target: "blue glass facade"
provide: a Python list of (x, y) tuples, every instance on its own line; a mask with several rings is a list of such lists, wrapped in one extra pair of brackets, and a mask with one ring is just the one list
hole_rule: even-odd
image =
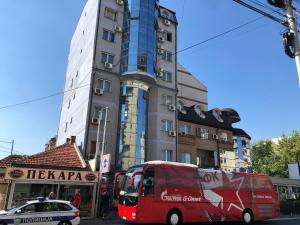
[(121, 63), (121, 73), (133, 73), (138, 71), (148, 73), (146, 74), (154, 78), (155, 78), (156, 54), (156, 31), (158, 12), (158, 0), (129, 0), (125, 2), (125, 8), (124, 23), (123, 27), (124, 31), (123, 36), (122, 50)]
[(119, 141), (118, 164), (119, 168), (126, 169), (134, 165), (143, 163), (145, 159), (146, 134), (147, 128), (148, 97), (148, 86), (142, 82), (134, 81), (124, 81), (121, 90), (122, 96), (120, 108), (120, 128)]

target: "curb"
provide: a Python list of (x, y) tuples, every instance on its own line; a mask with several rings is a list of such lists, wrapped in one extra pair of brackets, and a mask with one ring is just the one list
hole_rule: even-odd
[(300, 216), (296, 216), (298, 217), (280, 217), (268, 220), (269, 221), (274, 221), (289, 220), (296, 220), (300, 219)]

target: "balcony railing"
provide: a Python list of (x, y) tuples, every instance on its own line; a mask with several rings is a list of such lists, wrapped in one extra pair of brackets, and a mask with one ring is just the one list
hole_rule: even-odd
[(195, 136), (189, 135), (183, 135), (179, 133), (178, 136), (178, 142), (181, 144), (191, 145), (195, 145)]

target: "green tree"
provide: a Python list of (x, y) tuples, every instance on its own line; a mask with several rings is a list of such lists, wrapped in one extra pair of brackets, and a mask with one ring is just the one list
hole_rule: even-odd
[(272, 142), (268, 140), (264, 141), (259, 141), (253, 144), (251, 150), (251, 158), (252, 162), (253, 170), (258, 173), (270, 174), (271, 158), (274, 153), (273, 146)]
[(252, 162), (254, 171), (260, 173), (269, 174), (267, 175), (273, 176), (288, 177), (288, 164), (300, 162), (300, 132), (293, 132), (293, 134), (289, 136), (282, 136), (277, 144), (272, 143), (270, 140), (258, 141), (252, 145), (251, 154)]

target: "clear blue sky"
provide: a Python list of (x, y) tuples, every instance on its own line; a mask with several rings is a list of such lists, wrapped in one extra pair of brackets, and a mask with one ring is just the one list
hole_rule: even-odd
[[(235, 32), (190, 50), (179, 55), (179, 61), (208, 87), (209, 108), (220, 107), (220, 108), (231, 107), (237, 110), (241, 117), (241, 122), (234, 126), (242, 128), (252, 136), (254, 140), (276, 137), (285, 134), (289, 134), (294, 130), (299, 130), (300, 120), (299, 114), (300, 110), (300, 90), (294, 61), (288, 58), (283, 51), (281, 33), (285, 28), (267, 19), (261, 19), (255, 23)], [(70, 41), (80, 15), (86, 0), (2, 0), (0, 4), (0, 107), (48, 95), (63, 90), (64, 80)], [(229, 0), (161, 0), (160, 4), (177, 12), (179, 23), (179, 36), (178, 49), (184, 48), (260, 16)], [(57, 96), (46, 100), (17, 107), (0, 110), (0, 141), (9, 141), (15, 138), (15, 151), (31, 154), (42, 151), (46, 142), (57, 132), (62, 96)], [(7, 155), (11, 145), (0, 142), (0, 158)]]

